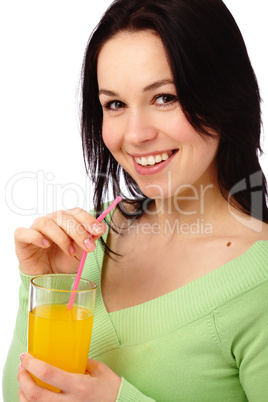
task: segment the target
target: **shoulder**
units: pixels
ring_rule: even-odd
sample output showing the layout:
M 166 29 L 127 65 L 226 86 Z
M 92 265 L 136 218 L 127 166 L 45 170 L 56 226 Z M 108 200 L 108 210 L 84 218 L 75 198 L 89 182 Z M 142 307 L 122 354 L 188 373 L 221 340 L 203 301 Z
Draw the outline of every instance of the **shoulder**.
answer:
M 229 208 L 229 215 L 226 219 L 224 227 L 228 227 L 231 233 L 243 243 L 247 246 L 249 246 L 260 240 L 268 240 L 268 224 L 260 220 L 246 214 L 233 208 Z
M 260 240 L 268 240 L 268 225 L 267 223 L 263 223 L 262 221 L 262 231 L 260 233 Z
M 250 220 L 251 226 L 242 227 L 242 228 L 239 234 L 240 239 L 238 240 L 238 244 L 240 243 L 242 249 L 247 250 L 251 248 L 258 245 L 258 247 L 254 247 L 252 251 L 256 251 L 256 253 L 262 253 L 264 259 L 268 252 L 268 224 L 250 217 L 251 221 Z M 266 265 L 268 264 L 268 260 L 266 260 Z
M 254 286 L 251 286 L 245 291 L 239 294 L 215 310 L 213 314 L 218 335 L 225 346 L 229 351 L 235 343 L 236 351 L 236 358 L 240 359 L 245 356 L 249 352 L 255 355 L 262 352 L 265 344 L 266 355 L 268 359 L 268 345 L 267 341 L 268 333 L 268 300 L 267 296 L 268 292 L 268 279 L 267 279 Z
M 243 238 L 247 239 L 248 242 L 252 244 L 259 241 L 263 240 L 264 241 L 268 241 L 268 224 L 259 220 L 252 218 L 251 219 L 252 225 L 248 227 L 245 228 L 242 232 Z

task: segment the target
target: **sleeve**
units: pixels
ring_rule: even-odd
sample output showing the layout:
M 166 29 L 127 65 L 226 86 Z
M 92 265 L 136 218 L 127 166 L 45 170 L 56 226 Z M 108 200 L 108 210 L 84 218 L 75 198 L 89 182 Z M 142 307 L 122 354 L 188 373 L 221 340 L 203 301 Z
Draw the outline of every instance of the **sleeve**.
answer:
M 249 402 L 257 402 L 266 400 L 268 396 L 268 293 L 268 280 L 247 292 L 241 297 L 235 299 L 232 303 L 216 312 L 216 323 L 219 336 L 227 354 L 234 359 L 239 370 L 239 380 Z
M 123 378 L 122 379 L 122 380 L 118 395 L 116 401 L 117 402 L 127 402 L 125 401 L 132 402 L 155 402 L 155 400 L 142 394 L 140 391 L 127 381 Z
M 28 300 L 30 281 L 33 277 L 28 275 L 24 275 L 20 270 L 21 282 L 19 293 L 19 307 L 17 315 L 16 324 L 12 340 L 7 357 L 4 367 L 3 372 L 3 377 L 2 388 L 3 398 L 4 402 L 8 402 L 10 401 L 14 402 L 18 401 L 18 393 L 17 370 L 18 366 L 20 362 L 19 358 L 20 354 L 27 351 L 27 336 L 28 314 Z

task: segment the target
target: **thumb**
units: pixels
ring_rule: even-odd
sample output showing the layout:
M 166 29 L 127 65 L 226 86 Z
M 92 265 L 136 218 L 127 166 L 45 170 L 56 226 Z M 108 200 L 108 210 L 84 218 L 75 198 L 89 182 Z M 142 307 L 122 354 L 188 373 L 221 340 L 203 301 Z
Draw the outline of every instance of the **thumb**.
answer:
M 87 362 L 86 370 L 86 374 L 93 375 L 91 376 L 96 376 L 98 371 L 99 371 L 99 362 L 96 361 L 92 359 L 88 359 Z

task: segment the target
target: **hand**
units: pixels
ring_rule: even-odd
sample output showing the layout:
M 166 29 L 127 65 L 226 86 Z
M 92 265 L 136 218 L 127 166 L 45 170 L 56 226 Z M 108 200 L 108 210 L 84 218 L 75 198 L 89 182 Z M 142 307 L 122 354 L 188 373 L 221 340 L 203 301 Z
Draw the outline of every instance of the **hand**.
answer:
M 75 273 L 77 271 L 83 250 L 89 252 L 94 250 L 96 246 L 95 242 L 100 236 L 104 234 L 107 228 L 104 223 L 99 223 L 95 218 L 85 211 L 79 208 L 65 211 L 59 211 L 37 219 L 33 223 L 29 229 L 23 228 L 18 228 L 15 232 L 15 242 L 16 252 L 22 272 L 29 275 L 36 275 L 54 273 Z
M 122 379 L 118 376 L 103 363 L 94 360 L 88 359 L 87 368 L 87 375 L 69 373 L 52 366 L 37 359 L 28 353 L 24 353 L 18 371 L 19 393 L 19 402 L 35 401 L 44 402 L 75 402 L 85 401 L 96 402 L 115 402 L 118 394 Z M 47 389 L 37 385 L 29 373 L 31 373 L 41 380 L 49 384 L 61 389 L 61 393 L 56 393 Z

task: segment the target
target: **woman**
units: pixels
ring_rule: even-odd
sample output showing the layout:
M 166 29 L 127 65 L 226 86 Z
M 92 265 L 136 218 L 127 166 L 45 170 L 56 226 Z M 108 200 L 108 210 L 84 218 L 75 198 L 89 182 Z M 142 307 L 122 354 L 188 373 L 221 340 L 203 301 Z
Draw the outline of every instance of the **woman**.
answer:
M 267 376 L 268 372 L 268 298 L 268 212 L 265 200 L 267 186 L 257 158 L 260 147 L 260 97 L 257 83 L 239 29 L 221 0 L 116 0 L 104 16 L 90 39 L 85 56 L 83 74 L 82 136 L 86 163 L 95 183 L 95 207 L 98 215 L 111 182 L 114 196 L 118 195 L 121 170 L 131 199 L 126 198 L 107 223 L 109 231 L 90 214 L 81 210 L 61 211 L 36 220 L 30 229 L 21 228 L 16 231 L 15 238 L 22 279 L 21 302 L 15 333 L 5 368 L 4 393 L 8 401 L 15 386 L 15 365 L 21 352 L 21 362 L 18 370 L 19 400 L 84 401 L 259 401 L 268 398 Z M 86 376 L 67 373 L 40 361 L 26 353 L 27 304 L 29 281 L 33 275 L 55 272 L 76 272 L 83 249 L 89 252 L 83 275 L 95 281 L 99 287 L 89 359 Z M 59 395 L 38 387 L 28 372 L 63 390 Z M 104 244 L 95 241 L 103 235 Z

